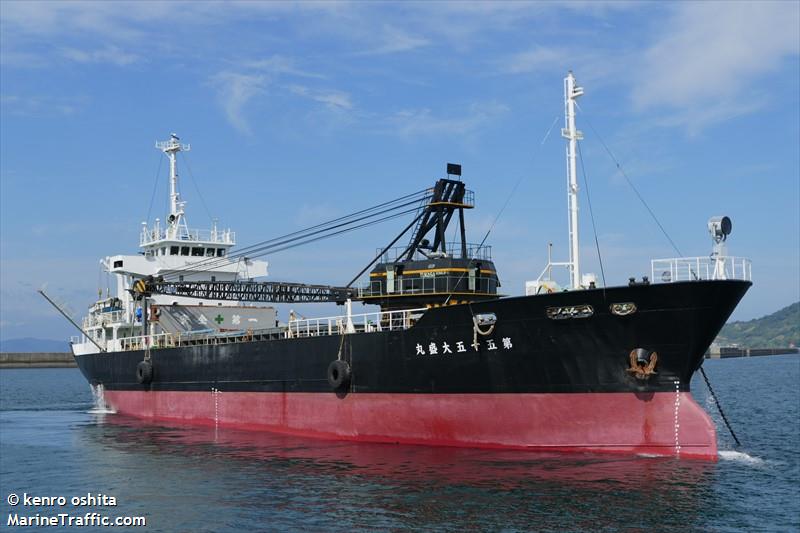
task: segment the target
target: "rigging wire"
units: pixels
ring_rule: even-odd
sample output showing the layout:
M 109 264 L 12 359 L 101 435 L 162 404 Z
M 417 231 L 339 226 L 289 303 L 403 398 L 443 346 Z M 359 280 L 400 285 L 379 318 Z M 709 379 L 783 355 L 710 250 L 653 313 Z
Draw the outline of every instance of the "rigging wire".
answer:
M 192 183 L 209 218 L 213 223 L 214 219 L 211 213 L 199 188 L 196 180 L 191 169 L 188 159 L 188 156 L 184 155 L 180 155 L 181 159 L 185 164 L 189 172 Z M 179 150 L 178 154 L 183 154 L 185 153 Z
M 400 203 L 396 202 L 428 192 L 424 190 L 341 217 L 314 226 L 265 241 L 240 249 L 226 257 L 213 258 L 170 271 L 169 276 L 174 276 L 182 272 L 188 271 L 197 272 L 212 269 L 228 263 L 232 260 L 245 257 L 251 258 L 286 249 L 336 235 L 372 224 L 382 222 L 415 211 L 416 207 L 396 213 L 390 216 L 377 219 L 375 218 L 417 203 L 418 199 L 414 198 L 410 201 Z M 358 221 L 364 223 L 354 226 Z M 333 231 L 343 227 L 345 230 Z M 318 238 L 309 238 L 321 234 Z
M 597 252 L 603 283 L 604 290 L 607 285 L 604 270 L 599 243 L 590 195 L 587 174 L 585 170 L 584 161 L 582 155 L 582 151 L 580 147 L 580 142 L 576 143 L 576 144 L 582 171 L 586 193 L 587 201 L 589 209 Z
M 416 203 L 416 199 L 389 208 L 385 210 L 372 213 L 350 220 L 345 219 L 351 218 L 356 214 L 364 213 L 397 201 L 388 202 L 334 220 L 278 237 L 237 250 L 235 254 L 230 254 L 227 259 L 220 257 L 194 263 L 174 272 L 181 270 L 198 271 L 198 267 L 210 267 L 203 270 L 208 270 L 226 264 L 231 259 L 236 259 L 257 254 L 263 255 L 265 250 L 270 251 L 273 247 L 345 226 L 405 207 Z M 333 225 L 329 224 L 340 220 L 346 221 Z M 315 231 L 309 231 L 316 228 L 322 228 Z
M 149 223 L 153 205 L 159 181 L 160 176 L 160 172 L 163 162 L 164 157 L 163 152 L 159 152 L 159 161 L 156 176 L 148 210 L 146 219 Z
M 214 267 L 226 264 L 229 260 L 259 252 L 265 247 L 280 240 L 284 240 L 291 237 L 300 238 L 310 235 L 311 230 L 322 228 L 319 232 L 333 229 L 339 226 L 329 226 L 333 223 L 346 220 L 358 215 L 371 212 L 416 195 L 427 192 L 423 190 L 368 208 L 303 229 L 238 249 L 232 254 L 230 254 L 226 257 L 212 258 L 189 265 L 183 268 L 174 270 L 173 272 L 184 271 L 191 271 L 203 266 L 209 266 Z M 400 205 L 388 208 L 385 212 L 400 208 L 410 204 L 406 203 Z M 367 218 L 379 215 L 380 212 L 367 215 L 362 218 Z M 346 224 L 355 222 L 362 219 L 358 219 L 343 223 Z M 417 202 L 414 199 L 412 203 Z
M 344 228 L 334 232 L 321 235 L 308 239 L 309 235 L 276 243 L 270 247 L 254 255 L 249 255 L 243 259 L 257 258 L 269 254 L 275 253 L 318 241 L 342 234 L 375 224 L 395 219 L 415 211 L 415 209 L 409 209 L 380 218 L 376 220 L 371 220 L 358 225 Z M 164 275 L 165 280 L 178 275 L 186 269 L 175 269 Z M 193 265 L 191 272 L 194 273 L 207 271 L 217 267 L 212 266 L 202 269 L 197 268 Z
M 585 111 L 575 101 L 575 104 L 583 114 L 583 116 L 590 128 L 615 164 L 617 169 L 622 175 L 637 197 L 645 207 L 664 235 L 680 257 L 684 257 L 682 253 L 665 229 L 649 205 L 645 200 L 626 173 L 619 162 L 616 158 L 586 115 Z
M 479 246 L 478 251 L 482 246 L 497 223 L 500 217 L 514 196 L 518 188 L 525 177 L 524 172 L 517 180 L 509 195 L 507 197 L 504 203 L 494 219 L 491 225 Z M 541 148 L 547 140 L 553 128 L 557 122 L 559 117 L 557 116 L 540 143 L 538 148 Z
M 524 172 L 517 180 L 511 191 L 480 243 L 473 253 L 468 265 L 475 261 L 478 253 L 482 248 L 499 219 L 514 196 L 518 188 L 525 177 Z M 547 140 L 553 128 L 556 124 L 559 118 L 557 115 L 537 148 L 537 150 L 541 148 Z M 467 273 L 462 273 L 458 280 L 456 282 L 456 286 L 458 285 Z M 452 292 L 447 298 L 443 305 L 446 305 L 452 297 Z

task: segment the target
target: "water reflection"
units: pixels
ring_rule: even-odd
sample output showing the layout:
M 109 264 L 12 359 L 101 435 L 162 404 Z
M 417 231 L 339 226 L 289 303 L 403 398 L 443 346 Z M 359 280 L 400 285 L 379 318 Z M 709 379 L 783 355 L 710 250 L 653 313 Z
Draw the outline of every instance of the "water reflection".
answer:
M 636 528 L 682 529 L 703 528 L 716 465 L 705 462 L 659 458 L 574 455 L 328 441 L 257 432 L 182 426 L 155 426 L 114 414 L 85 427 L 80 440 L 93 452 L 97 476 L 124 475 L 131 498 L 144 498 L 163 525 L 182 529 L 174 508 L 159 510 L 159 493 L 179 501 L 212 501 L 219 505 L 214 516 L 203 517 L 200 523 L 222 527 L 243 521 L 257 528 L 267 518 L 271 527 L 297 529 L 300 520 L 305 528 L 346 529 L 365 526 L 370 529 L 463 528 L 490 530 L 613 529 L 623 522 Z M 154 491 L 154 475 L 160 491 Z

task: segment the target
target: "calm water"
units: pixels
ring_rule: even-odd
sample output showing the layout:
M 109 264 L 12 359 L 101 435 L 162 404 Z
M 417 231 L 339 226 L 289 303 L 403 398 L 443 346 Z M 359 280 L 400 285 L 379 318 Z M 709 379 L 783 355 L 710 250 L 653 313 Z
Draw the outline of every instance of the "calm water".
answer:
M 428 530 L 433 531 L 799 531 L 800 522 L 800 356 L 783 356 L 706 361 L 706 370 L 744 447 L 736 451 L 709 398 L 701 378 L 692 383 L 695 395 L 718 422 L 721 458 L 717 464 L 673 459 L 543 455 L 528 453 L 328 442 L 225 430 L 147 426 L 117 415 L 92 414 L 92 393 L 77 369 L 0 370 L 0 485 L 3 528 L 12 509 L 5 500 L 10 492 L 69 497 L 100 493 L 116 497 L 117 507 L 12 508 L 18 513 L 52 515 L 59 513 L 146 516 L 148 526 L 138 531 L 221 531 L 239 529 L 270 531 Z

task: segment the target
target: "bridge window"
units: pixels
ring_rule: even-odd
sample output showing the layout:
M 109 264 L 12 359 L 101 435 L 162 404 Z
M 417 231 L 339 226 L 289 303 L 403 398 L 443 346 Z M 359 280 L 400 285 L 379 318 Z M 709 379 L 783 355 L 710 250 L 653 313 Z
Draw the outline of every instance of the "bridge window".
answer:
M 178 255 L 179 253 L 179 247 L 177 246 L 171 246 L 170 249 L 170 255 Z
M 113 262 L 113 268 L 119 268 L 123 267 L 123 261 L 121 260 L 117 260 Z
M 225 254 L 225 250 L 221 248 L 219 249 L 217 249 L 217 257 L 223 257 Z
M 213 257 L 215 254 L 215 249 L 213 248 L 207 248 L 206 251 L 206 256 L 211 257 Z
M 188 256 L 189 254 L 189 248 L 188 246 L 185 246 L 181 247 L 181 255 L 184 256 Z
M 202 257 L 204 254 L 205 249 L 203 248 L 198 247 L 194 247 L 193 246 L 191 255 L 197 257 L 197 256 Z
M 164 256 L 166 255 L 166 247 L 162 247 L 161 250 L 161 255 Z

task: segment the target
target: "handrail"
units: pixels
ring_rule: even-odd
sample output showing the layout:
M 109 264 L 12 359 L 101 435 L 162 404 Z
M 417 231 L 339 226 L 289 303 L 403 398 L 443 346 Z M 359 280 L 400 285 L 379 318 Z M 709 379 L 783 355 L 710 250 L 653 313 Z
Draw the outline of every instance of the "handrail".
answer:
M 388 294 L 399 295 L 433 294 L 454 292 L 484 294 L 495 294 L 499 285 L 497 278 L 486 276 L 474 276 L 466 273 L 458 276 L 435 275 L 423 277 L 413 277 L 409 276 L 395 277 L 391 287 L 386 286 L 388 280 L 381 279 L 372 281 L 367 285 L 359 288 L 359 298 L 378 296 L 384 296 Z
M 228 230 L 187 229 L 181 228 L 175 230 L 156 228 L 148 228 L 144 227 L 140 234 L 140 245 L 144 245 L 163 240 L 169 240 L 180 241 L 189 243 L 193 242 L 202 243 L 225 244 L 235 245 L 235 232 Z
M 746 258 L 726 256 L 712 257 L 692 257 L 657 259 L 651 261 L 651 280 L 655 283 L 668 283 L 680 281 L 713 280 L 739 280 L 752 281 L 752 275 L 751 260 Z
M 111 312 L 106 312 L 90 314 L 84 317 L 83 323 L 84 327 L 90 327 L 98 325 L 116 323 L 125 321 L 125 310 L 118 310 Z
M 491 260 L 491 246 L 469 243 L 466 246 L 467 257 L 461 257 L 461 247 L 459 243 L 448 243 L 446 246 L 446 252 L 449 257 L 465 259 L 484 260 Z M 376 253 L 383 253 L 380 258 L 381 262 L 395 262 L 407 249 L 407 247 L 395 247 L 385 250 L 376 248 Z M 418 260 L 423 261 L 429 259 L 417 249 L 412 260 Z
M 366 313 L 351 315 L 348 320 L 348 315 L 292 320 L 285 326 L 277 330 L 273 328 L 222 333 L 197 334 L 189 332 L 152 334 L 145 336 L 126 337 L 110 341 L 111 351 L 120 351 L 143 350 L 147 348 L 169 348 L 192 344 L 204 344 L 213 345 L 218 344 L 248 342 L 260 337 L 277 335 L 284 339 L 346 334 L 348 330 L 348 321 L 352 326 L 351 332 L 362 333 L 403 330 L 412 327 L 418 318 L 425 312 L 427 308 Z

